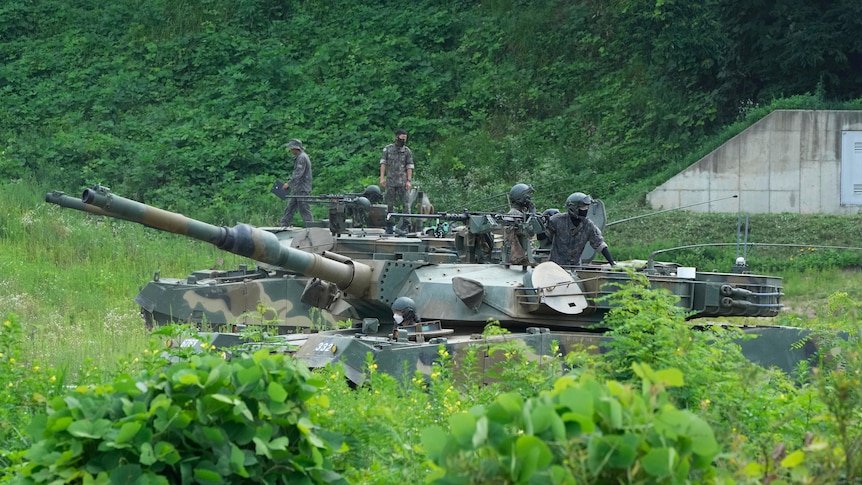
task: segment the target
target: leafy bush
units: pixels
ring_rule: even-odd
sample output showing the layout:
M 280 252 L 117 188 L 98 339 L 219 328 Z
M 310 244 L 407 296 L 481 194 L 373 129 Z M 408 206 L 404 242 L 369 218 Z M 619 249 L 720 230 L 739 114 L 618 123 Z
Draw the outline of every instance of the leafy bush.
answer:
M 135 379 L 125 374 L 108 385 L 83 386 L 49 401 L 47 412 L 35 417 L 26 430 L 36 441 L 23 457 L 25 461 L 16 468 L 13 483 L 52 483 L 58 480 L 91 483 L 219 483 L 234 481 L 250 483 L 346 483 L 331 467 L 328 456 L 340 442 L 336 435 L 317 429 L 310 420 L 307 401 L 315 395 L 319 383 L 310 378 L 309 371 L 289 357 L 273 355 L 264 350 L 228 362 L 216 355 L 198 354 L 153 373 L 145 372 Z
M 612 381 L 600 383 L 590 376 L 559 378 L 553 390 L 525 400 L 515 393 L 503 394 L 488 406 L 476 406 L 468 412 L 450 416 L 448 432 L 438 425 L 423 431 L 422 444 L 436 469 L 429 479 L 435 483 L 622 483 L 696 480 L 714 476 L 716 472 L 711 463 L 721 450 L 708 424 L 692 413 L 672 406 L 666 388 L 683 385 L 682 373 L 672 369 L 654 372 L 647 366 L 634 365 L 633 369 L 643 384 L 639 386 Z

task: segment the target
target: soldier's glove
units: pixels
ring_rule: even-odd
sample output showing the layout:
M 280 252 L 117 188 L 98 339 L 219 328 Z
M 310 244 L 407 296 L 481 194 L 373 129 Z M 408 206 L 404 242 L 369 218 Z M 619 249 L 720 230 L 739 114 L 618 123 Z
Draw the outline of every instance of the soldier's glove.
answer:
M 611 255 L 608 247 L 606 247 L 601 250 L 602 254 L 606 259 L 612 268 L 613 267 L 617 265 Z

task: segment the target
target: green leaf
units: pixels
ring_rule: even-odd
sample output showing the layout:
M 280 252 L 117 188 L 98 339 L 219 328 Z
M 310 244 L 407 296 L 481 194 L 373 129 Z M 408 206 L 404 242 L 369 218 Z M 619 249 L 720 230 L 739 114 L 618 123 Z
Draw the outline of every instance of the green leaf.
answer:
M 656 478 L 662 478 L 670 475 L 675 466 L 675 463 L 678 458 L 676 451 L 672 448 L 666 448 L 653 448 L 643 456 L 641 460 L 644 470 L 650 475 Z
M 234 415 L 241 416 L 245 417 L 249 422 L 254 422 L 254 417 L 245 402 L 238 400 L 235 405 L 233 411 Z
M 698 454 L 710 461 L 720 452 L 720 447 L 715 438 L 714 433 L 711 426 L 699 417 L 687 412 L 691 418 L 688 426 L 687 433 L 691 439 L 693 452 Z
M 520 414 L 523 408 L 523 399 L 518 393 L 504 393 L 497 397 L 495 401 L 487 407 L 487 415 L 490 421 L 506 424 L 511 422 L 512 418 Z
M 245 467 L 245 453 L 234 444 L 231 444 L 230 468 L 232 472 L 243 478 L 249 478 L 249 474 Z
M 295 409 L 294 404 L 287 402 L 268 402 L 265 407 L 268 414 L 267 415 L 275 417 L 282 416 L 289 413 Z M 263 411 L 265 406 L 261 402 L 261 411 Z
M 241 386 L 247 386 L 256 384 L 260 382 L 262 378 L 262 372 L 260 368 L 255 365 L 250 367 L 244 368 L 239 371 L 235 374 L 237 379 Z
M 422 430 L 420 440 L 423 448 L 426 454 L 432 461 L 439 462 L 442 460 L 444 451 L 446 447 L 448 436 L 442 428 L 438 426 L 432 426 Z
M 205 383 L 205 387 L 209 387 L 214 384 L 220 381 L 222 377 L 222 370 L 226 366 L 217 366 L 210 370 Z
M 470 414 L 466 413 L 461 413 L 450 416 L 449 421 L 452 435 L 462 449 L 471 449 L 473 442 L 473 438 L 476 432 L 476 418 Z
M 551 463 L 552 455 L 547 445 L 540 439 L 531 435 L 523 435 L 518 438 L 515 444 L 515 456 L 517 465 L 517 480 L 522 483 L 530 480 L 538 469 L 546 467 Z
M 489 429 L 489 421 L 486 416 L 482 416 L 476 420 L 476 431 L 473 435 L 472 441 L 472 445 L 474 449 L 479 447 L 487 441 Z
M 574 413 L 592 418 L 594 410 L 593 405 L 593 394 L 587 390 L 572 388 L 566 388 L 556 396 L 556 402 L 572 411 Z
M 74 420 L 72 417 L 66 416 L 54 420 L 48 421 L 49 426 L 48 431 L 54 432 L 61 431 L 67 429 Z
M 225 439 L 224 432 L 222 428 L 218 427 L 211 427 L 207 426 L 202 428 L 202 431 L 206 440 L 213 443 L 222 443 Z
M 541 434 L 551 426 L 553 419 L 558 417 L 558 416 L 555 410 L 552 406 L 545 404 L 537 404 L 532 411 L 529 418 L 532 425 L 532 433 L 535 435 Z
M 623 411 L 620 402 L 612 398 L 602 398 L 599 403 L 599 413 L 605 421 L 606 425 L 613 429 L 621 429 L 623 426 Z
M 655 373 L 655 377 L 659 379 L 660 383 L 667 387 L 682 387 L 684 384 L 684 374 L 678 369 L 673 368 L 669 369 L 660 370 Z
M 155 456 L 160 460 L 170 465 L 176 464 L 182 457 L 174 445 L 165 441 L 158 441 L 154 447 Z
M 259 455 L 263 455 L 270 459 L 273 459 L 269 449 L 268 443 L 261 438 L 255 437 L 253 441 L 255 445 L 255 453 Z
M 601 472 L 605 467 L 625 469 L 631 467 L 637 458 L 637 446 L 639 439 L 635 436 L 626 434 L 622 436 L 618 435 L 599 436 L 595 436 L 589 441 L 588 448 L 588 464 L 592 473 L 597 474 Z
M 153 464 L 157 461 L 153 448 L 151 444 L 146 442 L 141 445 L 139 459 L 139 461 L 141 464 L 149 466 Z
M 550 471 L 550 485 L 575 485 L 577 482 L 572 473 L 568 468 L 558 465 L 552 465 Z
M 267 389 L 267 393 L 270 399 L 278 403 L 283 403 L 286 399 L 288 395 L 287 391 L 279 383 L 271 381 Z
M 803 463 L 805 458 L 805 453 L 801 450 L 796 450 L 790 454 L 785 457 L 780 463 L 782 467 L 789 468 L 793 468 Z
M 134 438 L 143 426 L 142 422 L 135 421 L 125 423 L 121 426 L 120 430 L 116 437 L 114 441 L 119 444 L 120 443 L 124 443 Z
M 203 483 L 225 483 L 222 477 L 214 466 L 210 467 L 202 464 L 202 465 L 194 469 L 194 475 L 197 480 Z
M 110 483 L 117 483 L 131 484 L 136 482 L 142 475 L 142 470 L 139 464 L 126 464 L 118 467 L 114 470 L 110 472 Z
M 225 403 L 233 405 L 239 400 L 237 397 L 216 393 L 209 396 L 213 399 Z
M 279 437 L 269 442 L 268 446 L 270 450 L 284 451 L 288 449 L 289 441 L 288 437 Z M 322 447 L 322 443 L 318 446 L 318 447 Z
M 200 387 L 203 387 L 201 383 L 198 375 L 196 370 L 192 369 L 185 369 L 176 373 L 173 377 L 174 382 L 176 382 L 182 385 L 192 385 Z
M 105 419 L 99 419 L 95 421 L 85 420 L 78 420 L 68 426 L 67 431 L 73 436 L 81 438 L 100 439 L 113 427 L 110 421 Z

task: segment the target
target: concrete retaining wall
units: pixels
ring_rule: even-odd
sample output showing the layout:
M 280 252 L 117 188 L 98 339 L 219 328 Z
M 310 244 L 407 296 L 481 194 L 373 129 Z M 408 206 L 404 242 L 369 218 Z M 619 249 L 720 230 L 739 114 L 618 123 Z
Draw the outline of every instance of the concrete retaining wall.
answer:
M 862 111 L 835 111 L 779 110 L 770 114 L 648 194 L 647 199 L 654 209 L 667 209 L 720 199 L 725 200 L 694 206 L 688 210 L 700 212 L 722 212 L 826 214 L 857 214 L 862 212 L 862 205 L 840 205 L 842 131 L 862 131 Z M 726 199 L 735 194 L 740 197 L 734 199 Z

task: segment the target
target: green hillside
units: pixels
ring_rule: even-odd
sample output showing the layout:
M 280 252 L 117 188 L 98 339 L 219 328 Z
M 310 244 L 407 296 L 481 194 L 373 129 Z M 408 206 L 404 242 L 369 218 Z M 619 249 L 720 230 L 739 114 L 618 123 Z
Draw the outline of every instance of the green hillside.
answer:
M 556 206 L 575 189 L 635 209 L 647 191 L 773 107 L 852 107 L 862 93 L 862 14 L 858 1 L 754 5 L 736 0 L 696 2 L 515 0 L 446 2 L 225 0 L 113 2 L 44 0 L 6 2 L 0 10 L 0 176 L 72 193 L 98 182 L 120 194 L 213 221 L 273 223 L 282 207 L 267 191 L 273 178 L 286 176 L 292 164 L 281 145 L 291 138 L 303 139 L 315 168 L 314 194 L 341 193 L 375 183 L 380 152 L 398 126 L 408 129 L 417 164 L 416 180 L 442 211 L 504 192 L 515 183 L 526 182 L 540 188 L 539 206 Z

